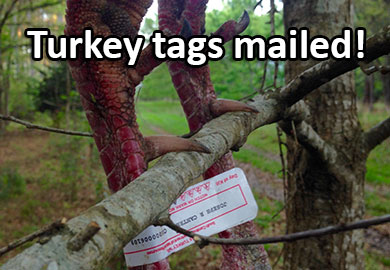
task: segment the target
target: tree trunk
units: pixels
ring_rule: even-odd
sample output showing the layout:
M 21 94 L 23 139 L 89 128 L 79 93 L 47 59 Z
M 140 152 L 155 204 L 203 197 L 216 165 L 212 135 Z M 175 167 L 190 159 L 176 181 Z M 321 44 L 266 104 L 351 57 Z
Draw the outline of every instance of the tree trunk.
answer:
M 3 73 L 3 65 L 1 57 L 2 56 L 1 51 L 1 47 L 0 49 L 0 114 L 3 114 L 4 112 L 4 106 L 3 102 L 4 98 L 4 92 Z M 1 136 L 4 132 L 5 128 L 5 121 L 0 121 L 0 134 Z
M 364 105 L 368 107 L 371 111 L 373 109 L 374 99 L 374 83 L 375 79 L 374 74 L 370 74 L 370 75 L 365 76 L 365 86 L 364 97 L 363 101 Z
M 3 69 L 1 58 L 0 60 L 0 114 L 7 115 L 9 114 L 9 94 L 10 88 L 11 60 L 11 56 L 9 56 L 5 63 L 6 67 L 6 70 Z M 0 121 L 0 135 L 4 133 L 6 128 L 9 123 L 5 121 Z M 1 57 L 1 53 L 0 56 Z
M 71 77 L 70 71 L 68 65 L 66 65 L 66 98 L 65 115 L 66 125 L 66 129 L 71 129 L 70 126 L 70 118 L 71 104 L 71 100 L 72 98 L 70 94 L 71 92 L 71 80 L 70 75 Z
M 306 119 L 324 140 L 332 144 L 343 154 L 345 162 L 354 174 L 356 181 L 348 181 L 340 176 L 332 175 L 320 159 L 310 151 L 297 144 L 293 138 L 288 138 L 288 180 L 287 231 L 289 233 L 322 227 L 344 222 L 350 222 L 363 218 L 364 212 L 364 191 L 365 155 L 358 151 L 359 146 L 356 142 L 362 133 L 357 116 L 356 97 L 353 73 L 350 72 L 333 80 L 318 91 L 309 94 L 305 100 L 310 109 L 311 115 L 310 119 Z M 285 245 L 284 260 L 286 270 L 305 269 L 352 269 L 356 270 L 364 269 L 363 238 L 362 230 L 346 233 L 309 239 Z M 285 29 L 292 27 L 309 27 L 311 36 L 321 34 L 330 37 L 340 34 L 343 27 L 352 25 L 353 10 L 350 0 L 284 0 L 284 15 Z M 287 61 L 285 69 L 287 83 L 307 68 L 315 64 L 313 60 L 307 61 Z
M 383 85 L 384 99 L 385 104 L 388 110 L 389 108 L 390 110 L 390 73 L 385 73 L 387 74 L 382 74 L 381 77 Z M 386 55 L 388 56 L 385 56 L 386 61 L 385 62 L 385 66 L 390 66 L 390 55 Z

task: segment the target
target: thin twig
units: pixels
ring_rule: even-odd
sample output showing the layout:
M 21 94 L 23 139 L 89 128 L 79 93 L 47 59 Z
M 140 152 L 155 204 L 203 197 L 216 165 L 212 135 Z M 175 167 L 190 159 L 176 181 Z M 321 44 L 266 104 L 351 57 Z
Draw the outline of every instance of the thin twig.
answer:
M 272 265 L 272 269 L 275 269 L 276 266 L 279 262 L 282 256 L 284 249 L 285 245 L 284 247 L 284 244 L 280 252 L 279 253 L 277 258 Z
M 7 116 L 0 114 L 0 120 L 9 121 L 22 125 L 29 129 L 36 129 L 45 131 L 50 132 L 68 135 L 77 136 L 89 137 L 93 137 L 93 133 L 84 132 L 72 131 L 54 128 L 47 127 L 38 125 L 19 119 L 12 116 Z
M 286 169 L 284 155 L 282 147 L 282 142 L 281 137 L 283 133 L 282 132 L 281 128 L 278 126 L 276 128 L 278 140 L 279 150 L 282 167 L 283 181 L 284 190 L 286 190 Z M 276 217 L 285 209 L 287 204 L 286 197 L 286 192 L 284 192 L 284 205 L 277 213 L 272 216 L 271 220 L 272 220 Z
M 260 89 L 256 89 L 255 91 L 248 95 L 244 97 L 239 99 L 239 101 L 244 101 L 248 100 L 261 92 L 261 89 L 259 88 Z M 265 87 L 262 91 L 263 92 L 264 92 L 272 88 L 274 86 L 269 86 Z
M 292 120 L 291 122 L 293 133 L 294 140 L 297 145 L 299 144 L 298 140 L 297 135 L 295 124 L 294 120 L 293 122 Z
M 287 199 L 287 202 L 286 199 L 287 196 L 285 194 L 285 202 L 282 208 L 271 217 L 271 221 L 272 220 L 276 217 L 287 208 L 287 207 L 291 202 L 294 197 L 295 197 L 296 191 L 296 189 L 293 194 Z M 286 187 L 285 190 L 287 189 Z
M 281 128 L 278 126 L 276 127 L 277 133 L 278 141 L 280 157 L 282 166 L 283 180 L 284 182 L 286 179 L 286 169 L 284 155 L 282 147 L 283 144 L 282 143 L 281 137 L 283 133 L 282 132 Z
M 292 242 L 308 238 L 325 236 L 326 235 L 339 233 L 354 230 L 361 229 L 390 222 L 390 215 L 384 215 L 384 216 L 363 220 L 358 221 L 346 224 L 341 224 L 333 226 L 324 227 L 324 228 L 310 230 L 294 233 L 279 236 L 262 238 L 255 238 L 233 239 L 225 239 L 210 237 L 201 236 L 194 233 L 181 228 L 175 224 L 171 221 L 163 223 L 165 225 L 179 233 L 180 233 L 194 239 L 195 242 L 202 247 L 209 244 L 230 245 L 257 245 L 264 244 L 279 243 Z
M 276 34 L 275 25 L 275 13 L 277 13 L 278 12 L 275 5 L 275 0 L 270 0 L 271 9 L 270 10 L 270 18 L 271 32 L 271 36 L 273 36 Z M 278 61 L 274 61 L 275 66 L 274 73 L 274 80 L 273 85 L 276 89 L 277 87 L 277 81 L 278 75 L 279 63 Z
M 253 9 L 254 11 L 259 5 L 262 9 L 263 6 L 262 5 L 263 0 L 259 0 L 256 4 Z
M 56 221 L 31 234 L 17 240 L 0 249 L 0 257 L 5 254 L 28 242 L 32 241 L 37 238 L 45 235 L 49 235 L 53 233 L 56 230 L 58 230 L 64 227 L 66 222 L 67 222 L 66 218 L 62 218 L 62 219 Z
M 260 94 L 264 92 L 264 88 L 266 80 L 267 75 L 268 59 L 264 62 L 264 69 L 262 78 L 260 88 L 258 89 L 258 93 L 260 93 Z

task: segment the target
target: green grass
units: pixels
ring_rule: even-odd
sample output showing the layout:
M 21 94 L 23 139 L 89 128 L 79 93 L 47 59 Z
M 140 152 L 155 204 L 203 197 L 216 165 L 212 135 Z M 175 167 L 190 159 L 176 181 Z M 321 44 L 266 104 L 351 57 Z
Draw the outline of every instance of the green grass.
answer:
M 139 101 L 137 104 L 137 121 L 144 135 L 155 135 L 163 132 L 175 135 L 181 135 L 189 132 L 184 114 L 178 101 Z M 278 149 L 275 125 L 270 125 L 261 128 L 252 133 L 249 137 L 247 143 L 250 147 L 250 149 L 243 148 L 238 152 L 234 153 L 234 157 L 241 162 L 251 163 L 256 167 L 262 170 L 276 174 L 280 173 L 281 167 L 278 161 L 272 160 L 263 155 L 268 153 L 277 157 L 278 153 Z
M 170 134 L 177 135 L 182 135 L 188 133 L 188 129 L 184 113 L 182 111 L 179 102 L 169 101 L 156 101 L 152 102 L 137 102 L 137 120 L 140 126 L 141 131 L 146 135 L 150 135 L 157 134 L 160 129 L 165 132 Z
M 243 148 L 241 148 L 239 152 L 237 152 L 233 153 L 234 158 L 241 162 L 248 163 L 252 164 L 255 167 L 267 172 L 269 172 L 275 175 L 279 175 L 281 168 L 280 164 L 278 162 L 268 159 L 260 154 L 254 151 Z
M 367 191 L 365 194 L 366 212 L 371 216 L 378 216 L 385 215 L 390 213 L 390 202 L 389 204 L 390 198 L 390 193 L 385 196 L 380 196 L 376 193 L 375 192 Z M 378 188 L 380 188 L 379 185 Z
M 269 229 L 272 223 L 277 221 L 280 220 L 280 215 L 273 217 L 276 214 L 283 208 L 283 203 L 279 201 L 273 200 L 271 200 L 266 197 L 260 198 L 255 194 L 256 201 L 259 208 L 259 213 L 257 217 L 255 218 L 254 222 L 258 225 L 264 229 L 262 231 Z M 269 233 L 272 234 L 272 232 Z
M 372 253 L 366 252 L 365 253 L 365 259 L 366 257 L 365 264 L 365 269 L 368 270 L 382 270 L 389 269 L 390 265 L 390 258 L 388 257 Z
M 390 184 L 390 140 L 388 139 L 378 146 L 371 152 L 369 156 L 366 164 L 367 168 L 366 180 L 371 183 L 378 184 L 383 183 Z M 359 115 L 359 119 L 364 130 L 368 130 L 377 124 L 389 117 L 389 112 L 387 112 L 383 104 L 377 103 L 374 107 L 374 111 L 370 112 L 364 109 L 360 109 Z

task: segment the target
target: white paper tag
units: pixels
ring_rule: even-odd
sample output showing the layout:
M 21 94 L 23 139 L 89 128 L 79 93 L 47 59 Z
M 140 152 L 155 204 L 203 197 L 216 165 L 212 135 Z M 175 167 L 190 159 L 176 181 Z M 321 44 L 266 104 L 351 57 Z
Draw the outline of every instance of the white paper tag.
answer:
M 192 231 L 200 235 L 209 236 L 254 219 L 257 215 L 258 209 L 257 205 L 247 181 L 244 173 L 240 168 L 235 168 L 188 188 L 177 200 L 171 207 L 169 211 L 171 219 L 177 225 L 187 230 Z M 161 260 L 167 257 L 171 254 L 191 245 L 194 241 L 190 238 L 174 231 L 165 226 L 150 226 L 125 246 L 124 250 L 127 266 L 138 266 L 153 263 Z

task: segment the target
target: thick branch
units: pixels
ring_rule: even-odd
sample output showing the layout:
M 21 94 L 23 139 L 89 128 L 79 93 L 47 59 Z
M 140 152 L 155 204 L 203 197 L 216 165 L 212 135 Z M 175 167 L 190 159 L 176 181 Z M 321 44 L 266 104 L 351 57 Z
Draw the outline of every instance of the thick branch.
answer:
M 322 79 L 321 74 L 315 74 L 316 83 L 310 84 L 300 78 L 295 83 L 287 85 L 282 92 L 283 100 L 276 93 L 256 96 L 250 105 L 255 106 L 259 113 L 228 113 L 207 123 L 193 138 L 211 150 L 212 154 L 188 153 L 167 154 L 153 167 L 123 189 L 68 222 L 68 229 L 60 234 L 52 237 L 50 241 L 43 245 L 36 244 L 9 261 L 0 268 L 4 270 L 27 270 L 44 269 L 49 266 L 58 269 L 98 269 L 119 252 L 122 247 L 149 225 L 154 223 L 157 216 L 168 208 L 192 181 L 198 177 L 230 149 L 235 146 L 243 145 L 249 133 L 261 126 L 280 121 L 286 105 L 292 105 L 305 95 L 329 81 L 329 69 L 334 69 L 336 64 L 346 65 L 341 61 L 327 67 L 322 66 L 319 71 L 327 79 Z M 79 252 L 68 252 L 67 244 L 71 238 L 89 225 L 94 220 L 101 229 Z M 383 54 L 390 53 L 390 34 L 388 34 L 386 43 L 380 38 L 378 42 L 381 54 L 371 48 L 378 46 L 369 42 L 366 55 L 379 57 Z M 349 69 L 337 67 L 338 74 L 331 72 L 333 78 L 353 69 L 357 65 L 348 65 Z M 298 87 L 303 82 L 303 90 Z M 300 97 L 295 98 L 294 94 Z
M 34 124 L 31 123 L 23 120 L 21 120 L 12 116 L 7 116 L 0 114 L 0 120 L 9 121 L 22 125 L 29 129 L 36 129 L 45 131 L 50 132 L 68 135 L 76 136 L 93 137 L 93 134 L 85 132 L 72 131 L 54 128 L 47 127 Z
M 363 134 L 363 141 L 366 147 L 366 150 L 365 148 L 367 154 L 378 145 L 382 143 L 385 140 L 390 137 L 390 118 L 388 118 L 372 128 L 368 131 Z
M 306 95 L 324 84 L 332 80 L 340 75 L 359 67 L 360 61 L 356 59 L 332 60 L 324 61 L 310 68 L 299 75 L 285 86 L 282 91 L 282 99 L 286 101 L 287 105 L 290 106 L 300 100 Z M 390 24 L 380 32 L 369 38 L 366 43 L 365 57 L 364 62 L 368 63 L 382 56 L 390 53 Z
M 264 244 L 279 243 L 292 242 L 304 239 L 315 237 L 319 237 L 331 234 L 335 234 L 348 231 L 366 228 L 373 226 L 390 222 L 390 215 L 385 215 L 380 217 L 364 220 L 362 220 L 346 224 L 341 224 L 333 226 L 330 226 L 318 229 L 309 230 L 280 236 L 261 238 L 228 239 L 224 239 L 218 238 L 201 236 L 189 231 L 185 230 L 170 222 L 163 224 L 182 234 L 192 238 L 202 247 L 203 247 L 209 244 L 230 245 L 255 245 Z

